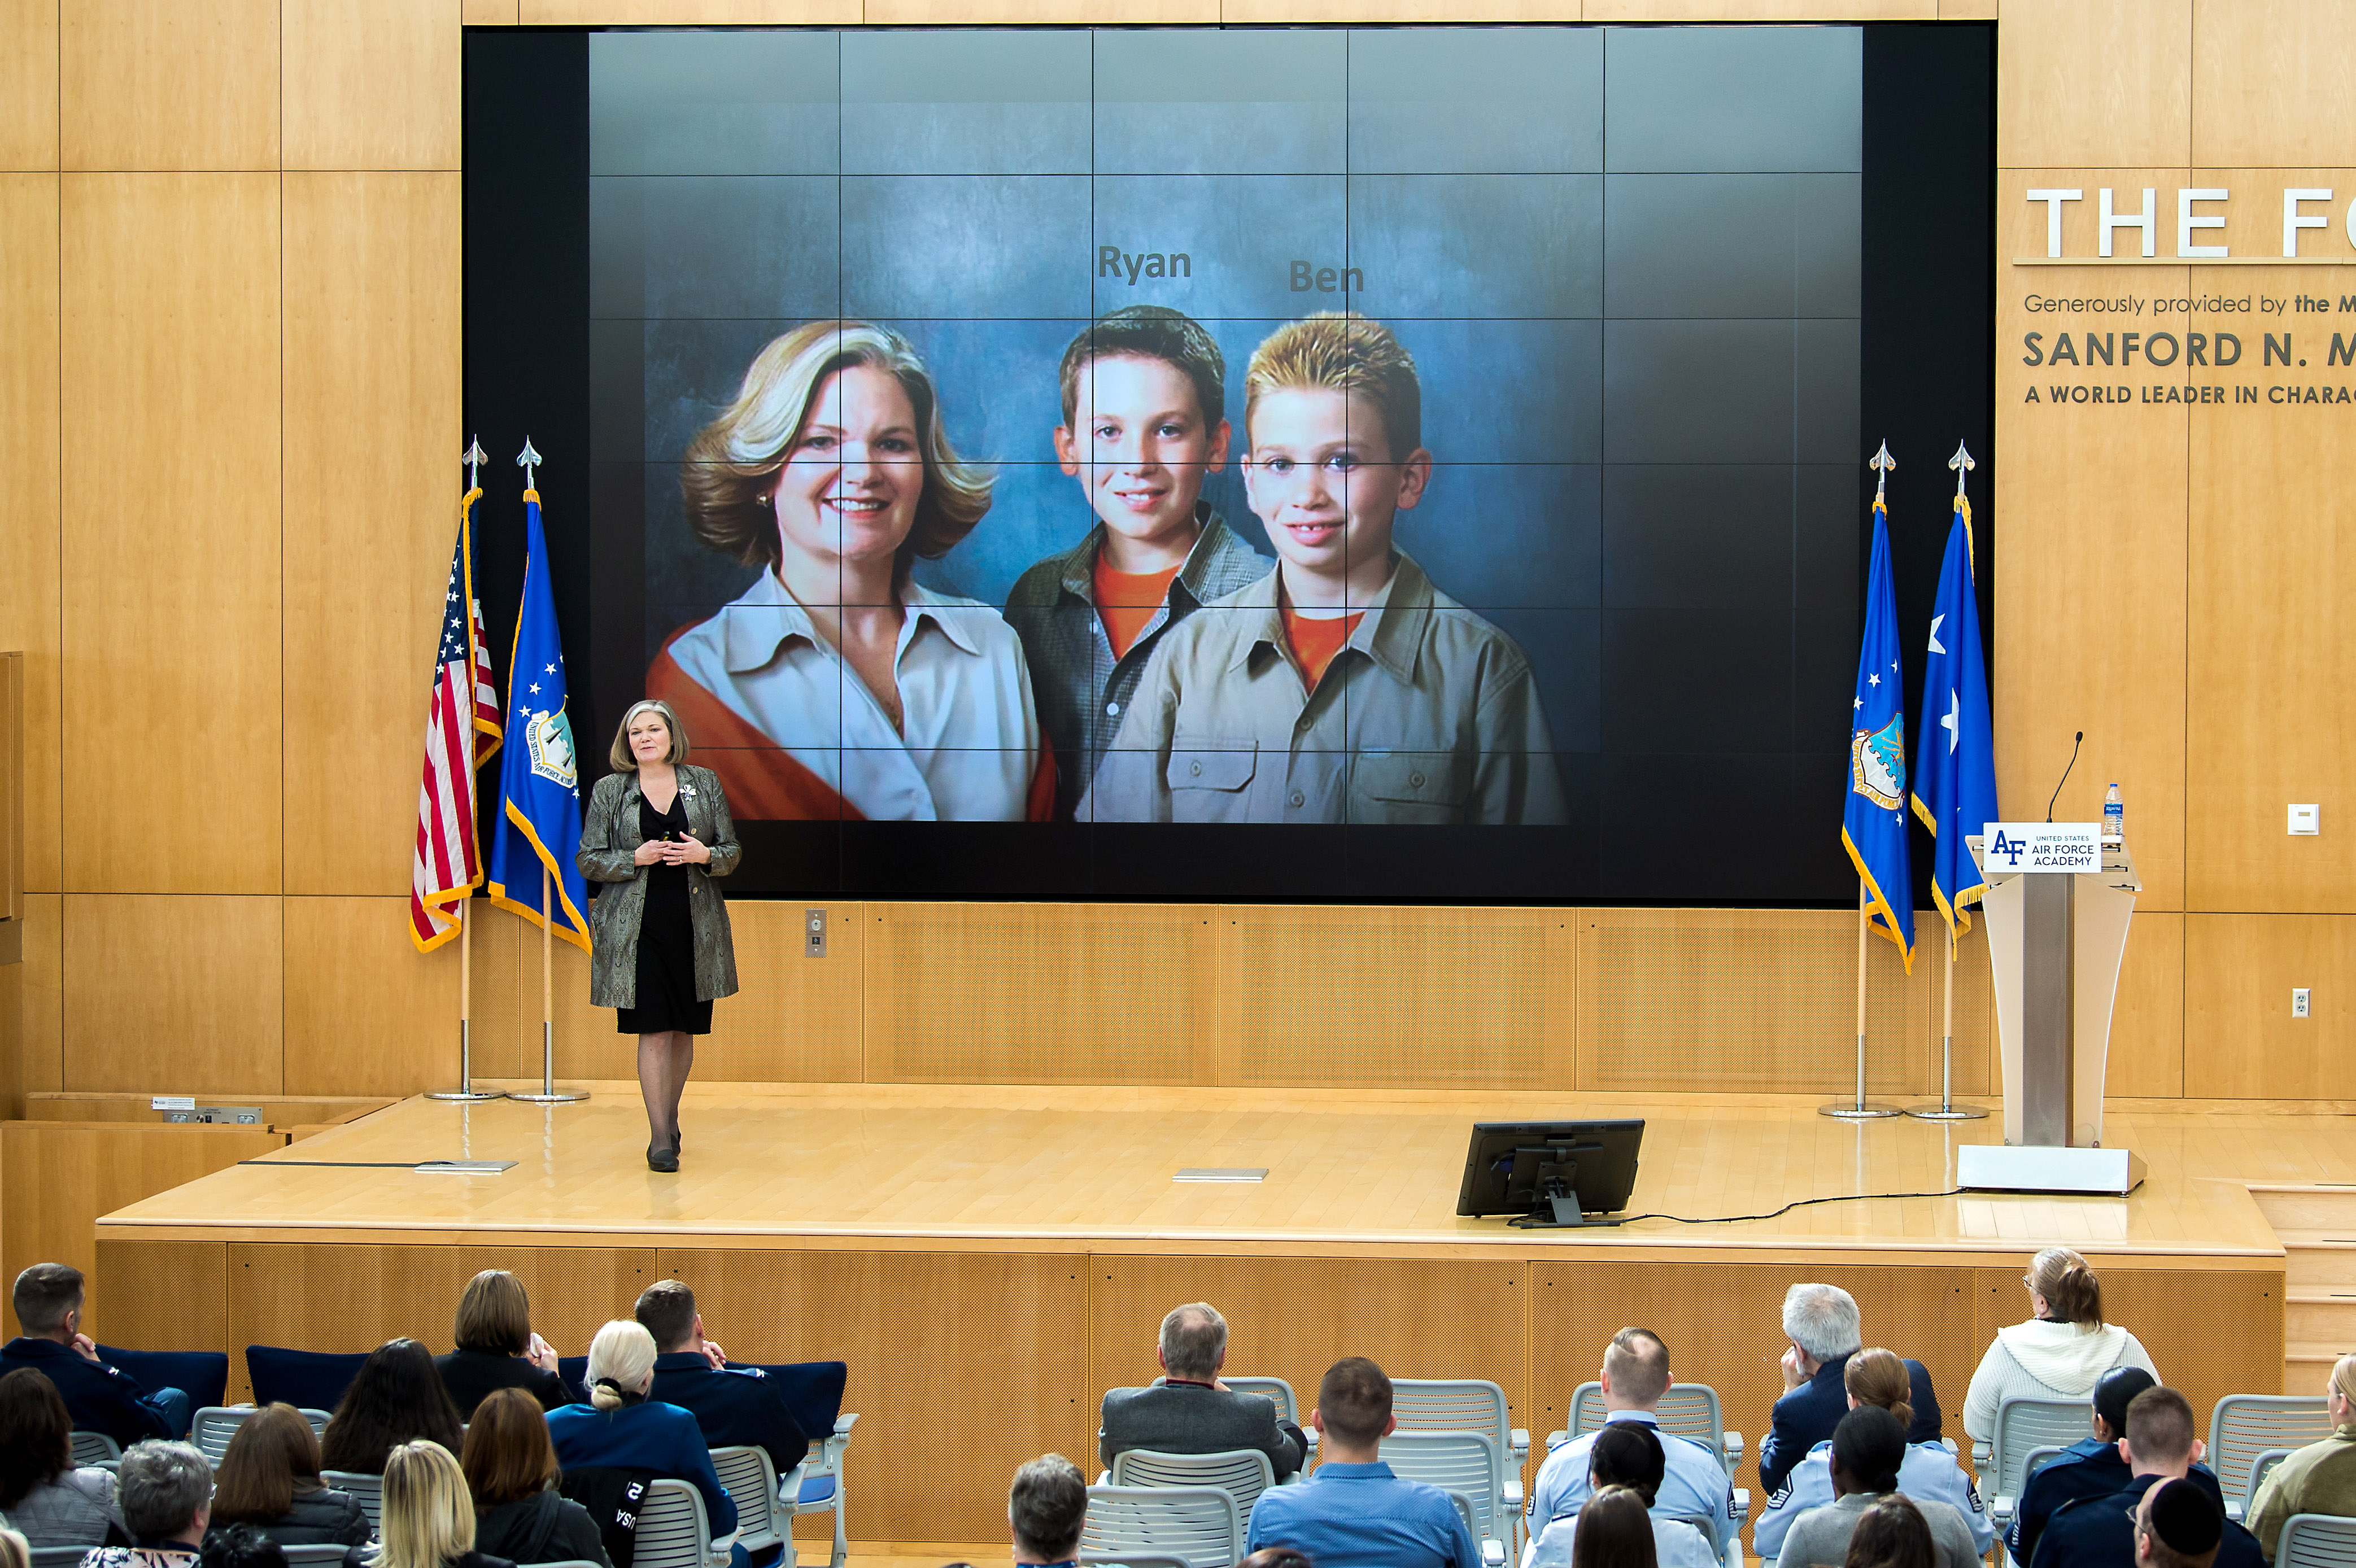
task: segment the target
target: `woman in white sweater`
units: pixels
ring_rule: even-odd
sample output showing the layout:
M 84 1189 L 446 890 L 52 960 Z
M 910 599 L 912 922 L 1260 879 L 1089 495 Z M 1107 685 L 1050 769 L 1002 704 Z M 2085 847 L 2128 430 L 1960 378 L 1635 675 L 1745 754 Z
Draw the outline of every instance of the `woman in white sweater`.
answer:
M 1971 1380 L 1964 1412 L 1965 1431 L 1976 1441 L 1992 1438 L 2002 1401 L 2011 1396 L 2056 1400 L 2091 1400 L 2095 1384 L 2105 1372 L 2121 1365 L 2139 1368 L 2159 1378 L 2145 1348 L 2130 1331 L 2104 1321 L 2099 1279 L 2081 1254 L 2067 1247 L 2049 1247 L 2037 1254 L 2023 1283 L 2030 1294 L 2032 1318 L 1999 1330 Z

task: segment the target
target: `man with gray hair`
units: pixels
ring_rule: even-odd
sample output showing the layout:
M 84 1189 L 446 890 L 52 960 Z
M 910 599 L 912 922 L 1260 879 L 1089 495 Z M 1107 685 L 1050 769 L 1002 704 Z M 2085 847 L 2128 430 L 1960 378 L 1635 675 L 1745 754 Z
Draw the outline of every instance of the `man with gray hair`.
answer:
M 1849 1405 L 1843 1375 L 1849 1358 L 1863 1347 L 1859 1309 L 1852 1295 L 1827 1283 L 1793 1285 L 1787 1291 L 1782 1308 L 1782 1327 L 1787 1344 L 1780 1362 L 1785 1392 L 1773 1405 L 1770 1432 L 1760 1451 L 1759 1467 L 1762 1488 L 1771 1496 L 1780 1489 L 1791 1470 L 1820 1442 L 1828 1442 Z M 1911 1383 L 1913 1423 L 1905 1438 L 1909 1444 L 1940 1441 L 1942 1434 L 1941 1413 L 1930 1375 L 1920 1361 L 1904 1358 Z
M 1088 1504 L 1086 1480 L 1077 1467 L 1061 1454 L 1050 1453 L 1019 1467 L 1010 1490 L 1008 1510 L 1014 1563 L 1028 1568 L 1066 1568 L 1076 1562 Z
M 136 1544 L 133 1547 L 112 1546 L 92 1550 L 83 1560 L 82 1568 L 158 1568 L 162 1563 L 194 1564 L 209 1523 L 213 1480 L 213 1466 L 198 1449 L 186 1442 L 150 1440 L 138 1443 L 124 1451 L 120 1461 L 118 1499 L 124 1523 Z
M 1266 1395 L 1237 1393 L 1220 1380 L 1227 1346 L 1227 1324 L 1214 1307 L 1198 1301 L 1174 1308 L 1162 1319 L 1156 1353 L 1165 1376 L 1159 1387 L 1113 1389 L 1103 1399 L 1099 1455 L 1108 1467 L 1119 1453 L 1133 1449 L 1184 1454 L 1209 1454 L 1252 1448 L 1267 1454 L 1280 1480 L 1301 1469 L 1307 1444 L 1297 1424 L 1279 1419 L 1273 1401 Z

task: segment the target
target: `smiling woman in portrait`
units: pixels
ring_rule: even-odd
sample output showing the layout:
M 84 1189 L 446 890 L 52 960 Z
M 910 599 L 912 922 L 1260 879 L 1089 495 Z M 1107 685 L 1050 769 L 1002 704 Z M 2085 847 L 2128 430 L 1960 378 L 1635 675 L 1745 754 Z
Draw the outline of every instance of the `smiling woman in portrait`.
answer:
M 674 635 L 648 671 L 648 695 L 669 701 L 695 734 L 741 817 L 767 819 L 1044 820 L 1055 794 L 1020 641 L 994 608 L 928 591 L 911 580 L 915 561 L 942 556 L 974 528 L 991 505 L 989 478 L 961 463 L 947 440 L 934 382 L 910 346 L 894 332 L 868 323 L 810 322 L 771 341 L 752 362 L 735 400 L 688 446 L 681 478 L 688 526 L 701 543 L 762 570 L 756 582 L 717 614 Z

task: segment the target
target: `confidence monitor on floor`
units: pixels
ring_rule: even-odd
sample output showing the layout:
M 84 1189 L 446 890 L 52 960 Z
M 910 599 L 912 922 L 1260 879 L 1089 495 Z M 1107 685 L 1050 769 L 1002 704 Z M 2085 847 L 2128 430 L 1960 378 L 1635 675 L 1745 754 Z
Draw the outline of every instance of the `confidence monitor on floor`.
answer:
M 1456 1212 L 1463 1216 L 1512 1215 L 1514 1223 L 1537 1229 L 1619 1222 L 1612 1220 L 1588 1220 L 1587 1215 L 1612 1215 L 1625 1210 L 1634 1182 L 1644 1121 L 1638 1119 L 1477 1124 L 1472 1128 Z

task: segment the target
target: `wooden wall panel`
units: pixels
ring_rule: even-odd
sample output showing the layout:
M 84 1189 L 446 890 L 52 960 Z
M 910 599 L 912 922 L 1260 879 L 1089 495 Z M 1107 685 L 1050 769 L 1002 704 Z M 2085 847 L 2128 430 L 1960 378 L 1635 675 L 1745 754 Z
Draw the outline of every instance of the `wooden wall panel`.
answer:
M 565 1355 L 584 1355 L 596 1328 L 610 1318 L 627 1317 L 638 1292 L 654 1278 L 655 1256 L 650 1250 L 485 1245 L 444 1246 L 238 1243 L 228 1248 L 228 1327 L 233 1346 L 255 1343 L 326 1351 L 366 1350 L 397 1336 L 419 1339 L 437 1354 L 451 1349 L 454 1311 L 467 1282 L 481 1269 L 504 1268 L 519 1275 L 531 1299 L 533 1328 Z M 233 1359 L 230 1392 L 232 1403 L 252 1393 L 241 1357 Z
M 52 174 L 0 174 L 0 648 L 25 653 L 22 779 L 26 888 L 54 892 L 59 886 L 60 710 L 59 310 L 59 180 Z
M 2004 168 L 2043 168 L 2093 165 L 2183 165 L 2191 161 L 2191 0 L 2002 0 L 1997 42 L 1997 164 Z
M 742 901 L 729 906 L 742 991 L 715 1005 L 713 1032 L 698 1046 L 697 1073 L 717 1080 L 858 1082 L 864 1079 L 865 956 L 870 930 L 862 903 L 828 904 L 828 956 L 811 959 L 803 951 L 803 918 L 804 901 Z
M 301 64 L 284 80 L 284 166 L 290 170 L 455 170 L 460 167 L 462 79 L 460 0 L 284 0 L 284 58 Z
M 518 0 L 519 21 L 525 26 L 606 27 L 652 26 L 693 27 L 741 25 L 795 26 L 858 26 L 863 19 L 860 0 Z
M 2178 913 L 2138 911 L 2134 916 L 2115 994 L 2104 1090 L 2111 1096 L 2175 1098 L 2185 1093 L 2185 916 Z
M 2356 1099 L 2356 916 L 2192 913 L 2185 918 L 2185 1093 L 2192 1098 L 2297 1098 Z M 2312 1017 L 2293 1019 L 2290 990 L 2297 986 L 2312 989 Z
M 18 974 L 21 1017 L 19 1082 L 25 1092 L 59 1088 L 62 1080 L 62 898 L 55 894 L 28 894 L 26 900 L 26 924 L 21 962 L 13 967 Z
M 455 944 L 421 956 L 407 939 L 407 899 L 309 896 L 284 899 L 284 1092 L 298 1094 L 378 1094 L 402 1096 L 455 1084 L 457 1072 L 457 999 L 459 955 Z
M 67 1263 L 94 1276 L 98 1267 L 94 1226 L 97 1217 L 285 1145 L 286 1136 L 260 1128 L 196 1125 L 12 1122 L 0 1125 L 0 1189 L 8 1194 L 5 1212 L 0 1212 L 0 1276 L 12 1280 L 24 1268 L 43 1261 Z M 104 1293 L 92 1290 L 86 1309 L 87 1332 L 103 1339 L 109 1320 Z
M 1006 1485 L 1017 1465 L 1048 1451 L 1063 1452 L 1092 1474 L 1096 1405 L 1087 1396 L 1087 1263 L 1084 1257 L 910 1253 L 777 1253 L 664 1248 L 657 1256 L 659 1275 L 685 1279 L 693 1289 L 709 1334 L 737 1359 L 755 1361 L 842 1359 L 851 1369 L 844 1406 L 863 1418 L 847 1456 L 845 1495 L 860 1498 L 853 1527 L 862 1537 L 901 1541 L 985 1541 L 1003 1534 Z M 976 1397 L 976 1377 L 989 1380 L 989 1397 Z
M 465 26 L 515 26 L 519 20 L 519 0 L 462 0 L 462 19 Z
M 2285 165 L 2356 162 L 2356 138 L 2336 107 L 2344 101 L 2346 82 L 2356 76 L 2356 35 L 2347 7 L 2337 0 L 2193 0 L 2190 63 L 2192 159 L 2202 164 Z
M 61 6 L 59 90 L 62 166 L 70 171 L 273 170 L 278 166 L 281 39 L 278 0 L 75 0 Z M 175 260 L 195 260 L 191 252 L 165 246 Z
M 279 181 L 275 175 L 69 176 L 62 198 L 64 509 L 76 522 L 63 541 L 65 698 L 65 886 L 80 892 L 276 892 L 280 886 L 280 297 Z M 107 3 L 80 9 L 80 27 L 133 7 Z M 201 52 L 174 63 L 175 74 L 198 80 Z M 116 107 L 137 77 L 112 84 Z M 228 6 L 219 29 L 232 33 L 237 11 Z
M 96 1245 L 97 1273 L 90 1278 L 91 1302 L 103 1304 L 105 1343 L 124 1349 L 166 1350 L 218 1348 L 229 1356 L 233 1377 L 242 1372 L 242 1347 L 230 1345 L 227 1309 L 227 1243 L 200 1242 L 128 1243 L 103 1241 Z
M 426 691 L 463 487 L 461 416 L 461 176 L 446 173 L 289 173 L 285 177 L 284 491 L 293 503 L 284 545 L 284 845 L 288 892 L 407 894 L 416 814 Z
M 187 1093 L 283 1093 L 284 934 L 281 900 L 262 897 L 70 895 L 64 899 L 62 987 L 64 1089 Z
M 58 167 L 59 37 L 60 6 L 56 0 L 6 0 L 0 4 L 0 170 L 54 170 Z

